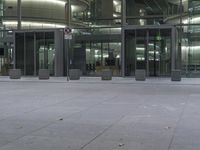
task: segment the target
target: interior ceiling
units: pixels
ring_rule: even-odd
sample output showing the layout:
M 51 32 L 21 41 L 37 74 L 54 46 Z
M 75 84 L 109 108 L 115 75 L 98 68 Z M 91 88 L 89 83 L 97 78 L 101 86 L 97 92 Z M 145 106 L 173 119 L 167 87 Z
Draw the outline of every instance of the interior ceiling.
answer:
M 143 0 L 143 1 L 147 8 L 147 11 L 149 11 L 149 13 L 158 13 L 156 14 L 161 13 L 164 11 L 162 10 L 164 10 L 168 7 L 166 7 L 168 4 L 168 0 Z
M 134 0 L 138 3 L 141 3 L 146 5 L 146 9 L 148 12 L 149 13 L 156 14 L 160 14 L 164 11 L 165 11 L 169 3 L 176 4 L 174 5 L 178 5 L 180 4 L 180 0 Z M 186 9 L 188 1 L 189 0 L 182 0 L 183 4 L 185 7 Z

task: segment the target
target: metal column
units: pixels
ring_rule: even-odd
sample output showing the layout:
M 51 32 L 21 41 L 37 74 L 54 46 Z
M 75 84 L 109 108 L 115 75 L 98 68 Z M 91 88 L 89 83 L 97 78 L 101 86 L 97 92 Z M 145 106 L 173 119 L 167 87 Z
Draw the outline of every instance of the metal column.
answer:
M 26 75 L 26 55 L 27 57 L 26 52 L 26 33 L 23 34 L 24 38 L 24 75 Z
M 62 73 L 64 73 L 63 71 L 64 67 L 63 65 L 64 63 L 63 58 L 64 60 L 63 53 L 64 55 L 63 48 L 63 31 L 57 30 L 55 31 L 54 32 L 54 37 L 55 49 L 56 49 L 55 53 L 54 74 L 57 77 L 65 75 Z
M 182 68 L 182 45 L 183 31 L 183 10 L 184 12 L 183 7 L 183 0 L 180 0 L 180 23 L 179 38 L 178 48 L 177 55 L 177 60 L 176 69 L 177 69 L 181 70 Z
M 68 5 L 67 10 L 68 10 L 67 15 L 67 23 L 68 27 L 70 27 L 71 21 L 71 0 L 68 0 L 68 4 L 67 7 Z
M 17 29 L 20 30 L 21 30 L 21 0 L 17 0 L 17 14 L 18 22 Z
M 126 26 L 126 0 L 122 0 L 122 14 L 121 21 L 122 25 L 121 34 L 121 76 L 124 77 L 125 75 L 125 31 L 124 27 Z
M 37 58 L 36 45 L 36 33 L 34 31 L 34 76 L 38 75 L 37 74 Z
M 16 41 L 16 32 L 13 32 L 13 40 L 14 44 L 13 51 L 12 57 L 13 55 L 13 69 L 16 69 L 16 43 L 15 45 Z
M 171 70 L 175 70 L 176 68 L 176 29 L 177 28 L 173 27 L 171 33 Z
M 65 18 L 66 16 L 65 20 L 66 18 L 66 23 L 67 27 L 70 27 L 71 23 L 71 0 L 68 0 L 66 4 L 65 5 Z M 69 56 L 70 42 L 69 38 L 68 40 L 67 38 L 65 41 L 65 57 L 66 61 L 64 61 L 68 63 L 66 64 L 67 66 L 67 81 L 69 81 L 69 62 L 70 64 Z
M 122 26 L 125 26 L 126 24 L 126 0 L 122 0 Z
M 145 54 L 146 68 L 146 76 L 149 76 L 149 44 L 148 46 L 149 42 L 149 30 L 146 30 L 146 35 L 145 48 Z

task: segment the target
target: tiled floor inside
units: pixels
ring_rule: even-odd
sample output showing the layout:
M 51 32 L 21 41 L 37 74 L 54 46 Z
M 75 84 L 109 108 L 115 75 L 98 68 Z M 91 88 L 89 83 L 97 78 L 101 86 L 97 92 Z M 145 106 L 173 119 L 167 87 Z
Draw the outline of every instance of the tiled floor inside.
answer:
M 200 79 L 190 80 L 185 80 L 180 83 L 173 83 L 165 79 L 150 79 L 145 82 L 136 82 L 131 79 L 115 79 L 112 81 L 105 82 L 98 79 L 83 79 L 80 81 L 67 83 L 64 79 L 52 79 L 48 81 L 39 81 L 36 79 L 23 79 L 15 81 L 11 81 L 2 77 L 0 80 L 0 150 L 200 150 L 200 83 Z

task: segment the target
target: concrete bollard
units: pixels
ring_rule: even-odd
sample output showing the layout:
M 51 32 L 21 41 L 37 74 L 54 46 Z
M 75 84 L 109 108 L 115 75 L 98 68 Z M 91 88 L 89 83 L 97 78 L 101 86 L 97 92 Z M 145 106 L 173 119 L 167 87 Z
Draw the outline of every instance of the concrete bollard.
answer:
M 9 75 L 10 79 L 21 79 L 21 69 L 10 69 L 9 71 Z
M 108 69 L 104 69 L 106 70 L 102 70 L 102 75 L 101 76 L 102 80 L 112 80 L 112 70 Z
M 172 70 L 171 75 L 171 81 L 181 81 L 181 70 Z
M 80 80 L 80 69 L 70 69 L 69 72 L 69 76 L 70 80 Z
M 146 79 L 146 71 L 143 69 L 137 69 L 135 72 L 135 80 L 138 81 L 145 81 Z
M 49 71 L 48 69 L 39 69 L 39 75 L 38 76 L 40 80 L 48 80 L 50 78 Z

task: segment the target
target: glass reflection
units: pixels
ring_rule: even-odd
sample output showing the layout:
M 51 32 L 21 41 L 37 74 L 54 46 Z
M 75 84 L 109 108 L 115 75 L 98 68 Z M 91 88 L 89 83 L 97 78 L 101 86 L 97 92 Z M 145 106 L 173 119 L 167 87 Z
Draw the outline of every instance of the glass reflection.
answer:
M 71 65 L 74 67 L 72 68 L 78 67 L 83 73 L 83 75 L 92 76 L 97 76 L 101 75 L 102 70 L 105 69 L 111 69 L 113 73 L 114 76 L 119 76 L 120 74 L 120 63 L 121 47 L 121 43 L 115 43 L 111 42 L 107 43 L 101 42 L 102 43 L 97 43 L 89 42 L 91 43 L 87 43 L 81 44 L 82 43 L 76 44 L 76 46 L 74 49 L 78 50 L 77 49 L 78 44 L 79 46 L 79 51 L 81 51 L 81 47 L 82 47 L 85 54 L 85 58 L 83 60 L 82 58 L 82 63 L 78 65 L 80 66 L 75 65 Z M 73 56 L 71 57 L 75 58 L 77 58 L 72 60 L 74 63 L 80 61 L 80 58 Z M 83 66 L 84 64 L 85 66 L 85 67 Z

